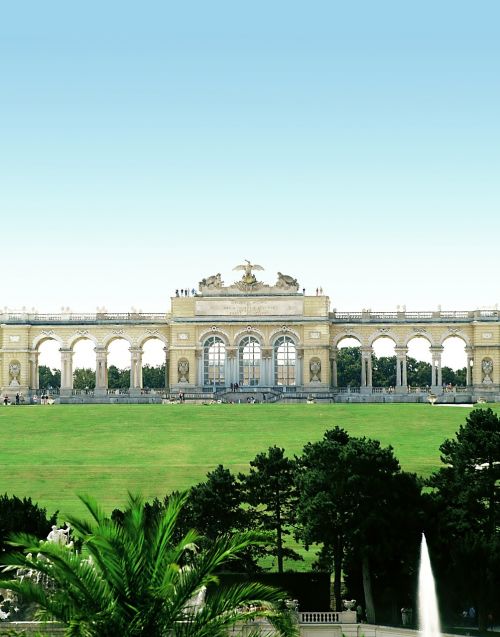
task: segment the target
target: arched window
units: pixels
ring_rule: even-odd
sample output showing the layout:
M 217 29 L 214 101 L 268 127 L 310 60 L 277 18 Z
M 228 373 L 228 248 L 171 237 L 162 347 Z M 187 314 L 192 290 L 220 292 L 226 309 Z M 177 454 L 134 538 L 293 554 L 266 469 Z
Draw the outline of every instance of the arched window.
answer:
M 288 386 L 296 385 L 296 362 L 297 358 L 296 351 L 296 347 L 294 342 L 289 336 L 282 336 L 275 341 L 274 348 L 274 381 L 275 385 Z
M 259 385 L 260 377 L 261 347 L 256 338 L 252 336 L 247 336 L 240 341 L 239 350 L 239 384 L 243 386 L 254 386 Z
M 203 372 L 204 386 L 225 385 L 225 376 L 224 372 L 225 366 L 225 345 L 221 338 L 216 336 L 212 336 L 205 341 L 204 346 L 204 351 L 203 362 L 204 368 Z

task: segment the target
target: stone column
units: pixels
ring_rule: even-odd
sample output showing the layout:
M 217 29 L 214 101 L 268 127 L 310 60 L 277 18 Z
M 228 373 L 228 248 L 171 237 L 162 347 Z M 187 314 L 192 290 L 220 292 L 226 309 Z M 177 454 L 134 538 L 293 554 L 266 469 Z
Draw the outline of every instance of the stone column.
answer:
M 338 381 L 337 358 L 338 350 L 335 346 L 335 348 L 331 348 L 330 352 L 331 368 L 331 386 L 335 388 L 338 386 Z
M 304 383 L 303 378 L 303 371 L 304 351 L 303 347 L 297 347 L 296 352 L 296 388 L 302 387 Z
M 435 394 L 438 391 L 442 392 L 442 377 L 441 360 L 441 356 L 443 351 L 443 347 L 431 347 L 430 349 L 432 356 L 432 387 Z
M 165 391 L 168 392 L 169 390 L 169 364 L 170 354 L 168 346 L 166 346 L 162 349 L 165 353 Z
M 402 377 L 401 358 L 396 353 L 396 387 L 400 388 L 402 385 Z
M 95 396 L 102 396 L 107 394 L 108 385 L 107 368 L 107 348 L 103 347 L 96 347 L 95 350 L 96 356 L 96 373 Z
M 274 384 L 271 379 L 272 371 L 272 359 L 273 349 L 270 347 L 263 347 L 261 350 L 261 372 L 260 385 L 265 386 L 270 386 Z
M 196 370 L 197 376 L 195 379 L 195 383 L 198 387 L 202 388 L 204 384 L 204 374 L 203 361 L 204 349 L 199 347 L 195 349 Z
M 138 372 L 139 378 L 138 382 L 140 388 L 143 388 L 144 384 L 143 383 L 143 366 L 142 359 L 143 351 L 141 348 L 138 354 Z
M 395 347 L 396 361 L 396 391 L 401 392 L 405 392 L 408 390 L 407 371 L 407 358 L 408 348 L 404 347 Z
M 131 358 L 129 384 L 129 388 L 131 391 L 135 388 L 136 384 L 136 360 L 135 355 L 129 347 L 129 352 L 131 352 Z
M 465 350 L 467 355 L 466 374 L 466 386 L 468 387 L 473 385 L 472 372 L 473 362 L 474 356 L 472 347 L 466 347 Z
M 225 385 L 229 387 L 231 383 L 235 384 L 235 383 L 239 382 L 238 375 L 237 362 L 238 348 L 234 346 L 226 346 L 225 350 L 226 354 L 226 368 L 227 374 L 225 380 Z
M 72 363 L 73 353 L 72 349 L 68 349 L 60 348 L 61 358 L 61 396 L 68 396 L 72 394 L 73 384 L 73 372 Z
M 135 348 L 131 347 L 129 350 L 131 354 L 130 377 L 130 393 L 137 394 L 141 394 L 142 384 L 142 356 L 143 350 L 140 348 Z
M 361 347 L 362 370 L 361 377 L 361 386 L 367 393 L 371 393 L 372 385 L 372 359 L 373 347 Z
M 402 384 L 404 388 L 407 388 L 408 384 L 407 375 L 407 354 L 408 350 L 406 347 L 403 355 L 401 363 L 402 367 Z
M 37 390 L 39 389 L 39 366 L 38 362 L 39 356 L 39 352 L 35 350 L 30 352 L 29 358 L 30 368 L 30 389 Z

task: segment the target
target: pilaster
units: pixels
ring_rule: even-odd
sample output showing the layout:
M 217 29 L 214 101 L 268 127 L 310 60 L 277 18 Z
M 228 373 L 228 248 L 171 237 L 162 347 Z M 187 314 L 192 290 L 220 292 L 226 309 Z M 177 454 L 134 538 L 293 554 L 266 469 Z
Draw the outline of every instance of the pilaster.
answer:
M 106 395 L 108 387 L 107 364 L 107 348 L 103 347 L 95 347 L 96 359 L 96 376 L 95 395 L 98 396 Z
M 73 388 L 73 349 L 60 348 L 61 358 L 61 396 L 70 396 Z
M 130 372 L 130 393 L 136 395 L 141 393 L 142 387 L 142 359 L 143 349 L 136 347 L 129 348 L 131 357 Z
M 441 363 L 443 348 L 441 345 L 436 347 L 431 347 L 430 350 L 432 357 L 432 363 L 431 388 L 434 393 L 442 393 L 442 370 Z
M 338 378 L 337 359 L 338 349 L 332 347 L 330 350 L 331 374 L 331 387 L 338 387 Z

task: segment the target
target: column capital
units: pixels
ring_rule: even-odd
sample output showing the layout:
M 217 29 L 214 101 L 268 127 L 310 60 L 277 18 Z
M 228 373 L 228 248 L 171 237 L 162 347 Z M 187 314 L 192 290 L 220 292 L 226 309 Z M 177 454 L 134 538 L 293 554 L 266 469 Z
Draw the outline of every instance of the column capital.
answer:
M 407 355 L 408 353 L 408 347 L 404 346 L 396 346 L 394 349 L 395 353 L 397 357 L 403 357 Z
M 236 358 L 238 351 L 238 347 L 234 346 L 226 346 L 225 351 L 227 359 L 231 360 Z
M 337 360 L 338 353 L 338 349 L 335 347 L 330 347 L 329 354 L 330 361 L 331 360 Z
M 142 355 L 143 353 L 143 349 L 140 347 L 130 347 L 129 349 L 129 353 L 138 355 L 136 354 Z
M 444 347 L 442 346 L 431 346 L 430 349 L 431 354 L 436 355 L 436 356 L 442 354 L 444 350 Z

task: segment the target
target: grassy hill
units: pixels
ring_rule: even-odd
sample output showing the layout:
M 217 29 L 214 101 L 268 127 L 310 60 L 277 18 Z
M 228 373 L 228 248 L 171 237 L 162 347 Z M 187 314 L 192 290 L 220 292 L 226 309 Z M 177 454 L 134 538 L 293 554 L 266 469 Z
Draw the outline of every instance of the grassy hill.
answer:
M 305 442 L 318 440 L 327 429 L 339 424 L 353 435 L 379 439 L 385 445 L 392 445 L 404 469 L 427 475 L 439 465 L 439 446 L 445 438 L 453 436 L 459 425 L 464 422 L 471 408 L 433 407 L 429 405 L 303 405 L 243 405 L 148 405 L 16 406 L 0 409 L 0 427 L 3 433 L 0 460 L 0 491 L 21 496 L 29 496 L 52 512 L 82 512 L 74 494 L 89 492 L 99 498 L 109 510 L 122 504 L 127 490 L 151 497 L 164 495 L 174 489 L 183 489 L 203 479 L 208 471 L 221 462 L 234 472 L 246 471 L 249 461 L 259 452 L 275 444 L 285 448 L 288 455 L 299 454 Z

